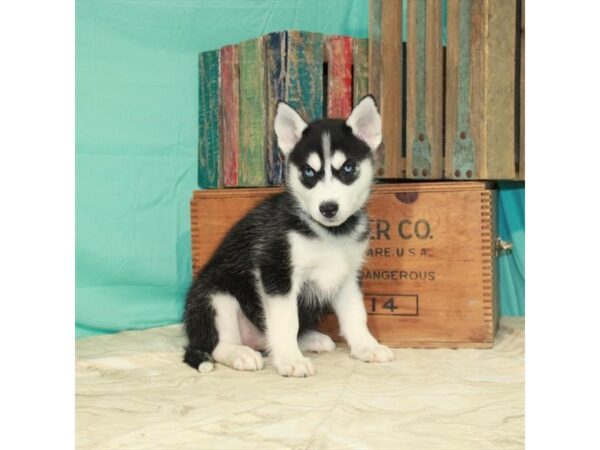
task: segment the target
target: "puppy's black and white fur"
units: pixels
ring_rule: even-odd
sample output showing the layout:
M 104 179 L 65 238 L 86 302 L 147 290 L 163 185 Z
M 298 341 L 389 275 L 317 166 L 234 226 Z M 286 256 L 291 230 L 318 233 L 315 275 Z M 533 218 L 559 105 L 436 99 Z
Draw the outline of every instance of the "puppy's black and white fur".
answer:
M 259 370 L 265 365 L 260 350 L 267 350 L 275 369 L 283 376 L 308 376 L 314 373 L 313 364 L 301 351 L 321 352 L 334 350 L 335 345 L 329 337 L 315 330 L 320 315 L 332 309 L 338 317 L 341 330 L 350 347 L 351 355 L 363 361 L 382 362 L 394 359 L 391 350 L 376 341 L 367 328 L 367 316 L 357 278 L 368 242 L 368 219 L 364 209 L 374 178 L 373 155 L 381 141 L 381 121 L 374 99 L 368 95 L 358 103 L 347 120 L 325 119 L 307 124 L 287 103 L 279 102 L 274 127 L 279 146 L 285 157 L 286 191 L 266 199 L 233 227 L 204 268 L 198 273 L 188 294 L 184 320 L 189 343 L 183 361 L 202 372 L 213 370 L 215 361 L 239 370 Z

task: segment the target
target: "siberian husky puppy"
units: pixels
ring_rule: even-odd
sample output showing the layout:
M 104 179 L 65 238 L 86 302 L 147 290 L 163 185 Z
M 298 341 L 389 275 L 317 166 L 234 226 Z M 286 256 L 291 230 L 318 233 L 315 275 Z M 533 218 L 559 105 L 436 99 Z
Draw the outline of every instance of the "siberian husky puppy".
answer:
M 367 95 L 356 106 L 347 119 L 322 119 L 308 124 L 285 102 L 278 103 L 274 126 L 279 146 L 285 158 L 286 191 L 267 198 L 232 228 L 207 264 L 197 275 L 188 293 L 184 319 L 189 344 L 185 351 L 184 361 L 201 372 L 213 370 L 215 362 L 240 370 L 259 370 L 265 366 L 261 351 L 266 351 L 278 373 L 284 376 L 305 377 L 314 374 L 313 364 L 302 352 L 322 352 L 335 350 L 335 344 L 329 337 L 315 330 L 320 315 L 333 309 L 339 320 L 341 332 L 347 341 L 352 356 L 365 362 L 385 362 L 393 359 L 392 350 L 376 341 L 367 328 L 367 317 L 357 277 L 368 243 L 368 217 L 364 210 L 374 178 L 374 153 L 381 142 L 381 120 L 373 97 Z

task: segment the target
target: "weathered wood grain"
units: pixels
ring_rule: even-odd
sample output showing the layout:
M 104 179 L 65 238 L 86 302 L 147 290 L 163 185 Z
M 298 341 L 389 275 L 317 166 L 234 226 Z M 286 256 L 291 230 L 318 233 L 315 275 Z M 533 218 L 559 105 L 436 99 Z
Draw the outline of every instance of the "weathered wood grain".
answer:
M 382 0 L 369 0 L 369 27 L 368 50 L 368 87 L 369 93 L 373 95 L 379 107 L 381 114 L 382 88 L 382 45 L 381 41 L 382 37 Z M 384 175 L 385 157 L 385 147 L 386 143 L 385 137 L 375 155 L 376 175 L 381 178 Z
M 353 85 L 352 78 L 353 53 L 352 44 L 352 38 L 348 36 L 327 36 L 325 40 L 325 59 L 327 63 L 328 72 L 327 77 L 327 117 L 332 118 L 348 118 L 352 109 L 352 89 Z
M 402 154 L 403 120 L 402 116 L 403 90 L 403 76 L 402 72 L 403 64 L 402 23 L 402 0 L 384 0 L 381 5 L 381 83 L 379 100 L 381 110 L 383 139 L 382 150 L 383 158 L 377 174 L 384 178 L 400 178 L 405 176 L 405 162 Z
M 240 144 L 238 173 L 238 181 L 240 186 L 264 186 L 266 182 L 266 166 L 267 130 L 267 109 L 266 102 L 267 94 L 265 48 L 264 37 L 245 41 L 239 44 L 240 56 L 240 122 L 239 126 Z
M 515 175 L 515 41 L 516 2 L 501 0 L 448 0 L 446 102 L 446 144 L 445 177 L 453 179 L 513 179 Z
M 369 94 L 369 85 L 368 64 L 369 44 L 368 39 L 353 38 L 353 106 L 357 104 L 360 99 Z
M 222 185 L 219 122 L 219 50 L 214 50 L 199 54 L 199 115 L 198 124 L 199 128 L 198 143 L 198 183 L 201 188 L 215 188 Z
M 374 96 L 379 104 L 381 101 L 381 69 L 382 63 L 381 44 L 382 0 L 369 0 L 369 23 L 368 54 L 368 91 Z
M 238 186 L 239 142 L 239 49 L 237 45 L 229 45 L 220 49 L 220 75 L 221 79 L 220 112 L 220 125 L 221 145 L 223 172 L 223 183 L 225 187 L 234 187 Z
M 407 67 L 407 125 L 406 174 L 407 178 L 424 179 L 441 179 L 443 167 L 443 135 L 442 131 L 443 111 L 443 62 L 442 47 L 441 0 L 408 0 Z
M 525 0 L 518 0 L 518 7 L 520 7 L 520 17 L 519 30 L 520 32 L 518 38 L 520 38 L 520 56 L 519 90 L 519 142 L 519 164 L 518 179 L 525 180 Z
M 274 130 L 274 121 L 278 100 L 288 101 L 285 79 L 286 75 L 287 53 L 287 31 L 270 33 L 265 38 L 266 42 L 267 86 L 267 180 L 269 185 L 281 185 L 283 181 L 283 157 L 278 147 L 276 136 Z
M 309 122 L 323 117 L 324 112 L 323 97 L 323 34 L 301 31 L 288 31 L 287 71 L 286 84 L 289 104 L 298 112 L 305 121 Z
M 480 169 L 483 179 L 515 179 L 515 122 L 520 119 L 515 114 L 515 99 L 516 37 L 515 31 L 516 13 L 516 0 L 488 0 L 484 16 L 484 24 L 486 32 L 487 41 L 484 71 L 486 92 L 485 101 L 485 134 L 487 150 L 483 154 L 487 156 L 482 162 Z

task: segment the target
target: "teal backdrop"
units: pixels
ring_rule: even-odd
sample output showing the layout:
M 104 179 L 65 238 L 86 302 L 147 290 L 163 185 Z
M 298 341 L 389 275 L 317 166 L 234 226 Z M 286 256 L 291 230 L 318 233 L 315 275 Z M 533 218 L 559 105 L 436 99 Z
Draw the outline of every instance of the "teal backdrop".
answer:
M 180 321 L 187 287 L 191 280 L 189 199 L 197 181 L 198 53 L 278 30 L 293 29 L 368 37 L 368 0 L 76 0 L 76 337 L 164 325 Z M 524 190 L 522 184 L 509 183 L 501 190 L 499 225 L 504 238 L 515 242 L 515 251 L 500 259 L 501 305 L 503 314 L 522 315 L 524 311 Z

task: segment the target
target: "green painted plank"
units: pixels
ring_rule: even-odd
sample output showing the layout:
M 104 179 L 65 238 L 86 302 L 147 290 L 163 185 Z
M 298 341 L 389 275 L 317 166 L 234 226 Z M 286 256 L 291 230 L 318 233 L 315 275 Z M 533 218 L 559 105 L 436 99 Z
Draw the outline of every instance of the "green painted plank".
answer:
M 415 21 L 410 25 L 415 27 L 414 36 L 414 42 L 408 42 L 408 46 L 415 47 L 408 50 L 414 52 L 414 65 L 406 75 L 411 83 L 410 77 L 414 76 L 415 91 L 414 96 L 414 130 L 410 130 L 413 137 L 411 145 L 412 158 L 406 158 L 411 160 L 411 167 L 407 167 L 407 176 L 415 178 L 431 178 L 432 168 L 432 158 L 431 143 L 427 131 L 426 85 L 427 51 L 427 25 L 426 21 L 427 5 L 426 0 L 413 0 L 409 8 L 409 14 L 414 11 L 414 17 L 410 18 Z M 430 27 L 437 24 L 429 24 Z
M 368 39 L 353 38 L 353 45 L 353 105 L 356 105 L 359 100 L 369 93 L 368 78 Z
M 291 106 L 296 109 L 303 119 L 308 122 L 324 117 L 323 92 L 323 34 L 300 31 L 288 31 L 287 81 L 288 101 Z
M 266 181 L 267 115 L 266 94 L 267 90 L 265 68 L 265 46 L 264 37 L 256 39 L 245 41 L 239 44 L 240 74 L 240 118 L 239 131 L 240 135 L 239 178 L 238 176 L 239 186 L 266 186 Z
M 453 169 L 452 173 L 456 179 L 469 179 L 468 173 L 475 174 L 475 147 L 470 129 L 471 116 L 471 38 L 471 0 L 460 0 L 459 7 L 459 46 L 458 69 L 458 93 L 457 130 L 453 143 L 454 147 L 453 152 Z
M 198 157 L 198 183 L 201 188 L 215 188 L 222 185 L 221 166 L 219 123 L 219 49 L 199 54 L 199 122 Z

